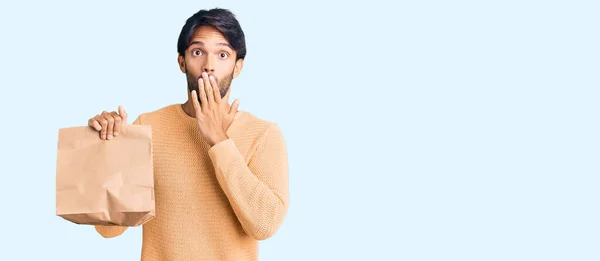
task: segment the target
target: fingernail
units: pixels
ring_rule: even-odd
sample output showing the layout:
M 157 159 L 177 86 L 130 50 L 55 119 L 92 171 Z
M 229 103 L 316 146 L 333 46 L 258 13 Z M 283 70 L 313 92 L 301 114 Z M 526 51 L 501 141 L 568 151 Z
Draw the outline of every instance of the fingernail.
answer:
M 102 135 L 102 139 L 106 139 L 106 135 Z
M 112 135 L 107 135 L 107 139 L 111 139 L 112 137 Z
M 114 135 L 116 137 L 120 134 L 118 132 L 114 132 L 113 136 Z

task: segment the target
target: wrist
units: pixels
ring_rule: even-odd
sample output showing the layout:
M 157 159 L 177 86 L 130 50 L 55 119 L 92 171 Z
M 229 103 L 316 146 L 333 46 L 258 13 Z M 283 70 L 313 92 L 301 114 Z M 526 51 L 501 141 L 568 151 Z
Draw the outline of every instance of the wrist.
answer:
M 230 138 L 227 136 L 228 135 L 224 133 L 217 136 L 217 137 L 208 142 L 210 146 L 211 147 L 212 147 L 217 144 Z

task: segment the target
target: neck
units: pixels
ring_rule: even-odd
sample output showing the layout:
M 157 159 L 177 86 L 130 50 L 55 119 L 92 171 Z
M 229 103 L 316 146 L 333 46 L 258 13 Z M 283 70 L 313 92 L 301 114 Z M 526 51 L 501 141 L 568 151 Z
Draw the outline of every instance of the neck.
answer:
M 186 102 L 181 105 L 184 112 L 189 116 L 193 118 L 195 118 L 196 113 L 195 110 L 192 100 L 192 97 L 191 92 L 188 92 L 188 98 Z

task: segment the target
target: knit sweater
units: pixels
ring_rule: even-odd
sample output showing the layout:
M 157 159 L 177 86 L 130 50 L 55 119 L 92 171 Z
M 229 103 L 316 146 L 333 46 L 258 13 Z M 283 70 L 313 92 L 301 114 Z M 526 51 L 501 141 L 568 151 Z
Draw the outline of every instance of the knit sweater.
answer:
M 210 147 L 201 136 L 196 119 L 187 115 L 178 103 L 139 116 L 132 124 L 150 125 L 152 129 L 156 211 L 156 217 L 142 226 L 141 261 L 213 260 L 258 260 L 258 241 L 268 238 L 278 230 L 287 212 L 289 199 L 288 184 L 288 166 L 286 146 L 278 125 L 258 118 L 249 113 L 239 109 L 227 132 L 229 138 Z M 128 227 L 95 225 L 95 229 L 101 236 L 108 238 L 120 236 Z

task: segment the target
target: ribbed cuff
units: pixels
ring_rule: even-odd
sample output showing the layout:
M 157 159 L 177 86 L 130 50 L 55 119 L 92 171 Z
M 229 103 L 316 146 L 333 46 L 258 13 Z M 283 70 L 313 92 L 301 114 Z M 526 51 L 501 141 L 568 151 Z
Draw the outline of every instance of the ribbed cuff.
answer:
M 241 156 L 235 145 L 235 142 L 231 139 L 227 139 L 218 143 L 213 146 L 208 150 L 208 154 L 213 163 L 214 166 L 222 169 L 222 168 L 226 167 L 229 163 L 237 160 L 241 158 Z

